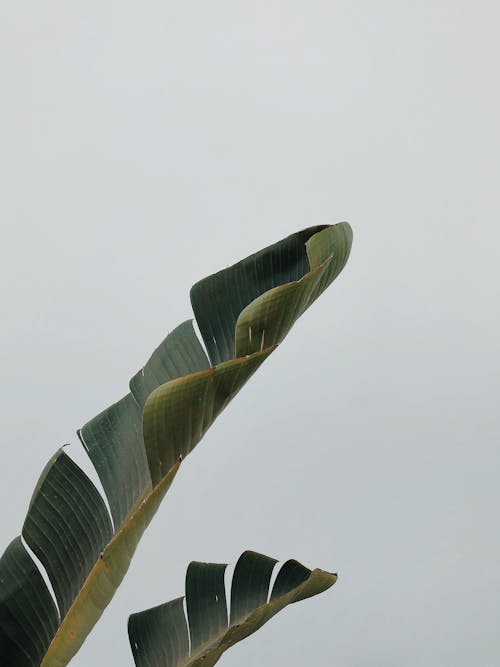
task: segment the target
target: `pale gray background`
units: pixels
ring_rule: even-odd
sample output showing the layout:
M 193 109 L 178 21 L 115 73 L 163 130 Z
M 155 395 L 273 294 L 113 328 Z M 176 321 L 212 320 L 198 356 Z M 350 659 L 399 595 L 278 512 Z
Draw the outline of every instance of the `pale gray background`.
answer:
M 186 463 L 142 543 L 126 581 L 72 665 L 133 665 L 124 628 L 127 614 L 182 594 L 185 568 L 191 559 L 233 562 L 245 547 L 339 571 L 339 583 L 324 596 L 291 608 L 220 661 L 227 666 L 491 667 L 500 665 L 499 386 L 499 117 L 500 7 L 497 1 L 221 1 L 4 0 L 0 7 L 1 139 L 1 334 L 2 402 L 1 549 L 19 532 L 32 490 L 46 459 L 88 419 L 125 393 L 128 381 L 168 330 L 190 315 L 188 291 L 194 281 L 304 226 L 348 219 L 356 230 L 351 262 L 337 282 L 301 320 L 280 349 L 237 398 Z

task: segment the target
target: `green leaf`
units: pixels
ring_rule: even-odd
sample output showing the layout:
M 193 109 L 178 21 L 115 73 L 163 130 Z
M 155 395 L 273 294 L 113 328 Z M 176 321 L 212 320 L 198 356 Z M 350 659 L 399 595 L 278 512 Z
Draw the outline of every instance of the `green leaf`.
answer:
M 151 481 L 142 432 L 142 414 L 146 396 L 159 386 L 174 379 L 204 370 L 209 366 L 208 361 L 195 334 L 191 320 L 178 325 L 155 351 L 145 366 L 130 381 L 131 393 L 101 413 L 85 425 L 79 433 L 81 439 L 97 471 L 109 502 L 115 526 L 120 526 L 131 513 L 146 491 L 151 489 Z
M 348 259 L 352 242 L 352 230 L 346 222 L 332 227 L 328 227 L 310 237 L 305 246 L 311 269 L 297 281 L 278 286 L 258 296 L 241 311 L 236 321 L 236 355 L 243 356 L 277 345 L 283 340 L 295 322 L 341 272 Z
M 23 526 L 22 534 L 28 545 L 43 564 L 52 583 L 61 615 L 65 616 L 103 550 L 112 537 L 113 532 L 108 512 L 102 499 L 95 487 L 83 472 L 61 449 L 40 480 Z
M 311 571 L 293 559 L 286 562 L 280 570 L 269 596 L 269 587 L 276 560 L 248 550 L 242 554 L 235 568 L 232 582 L 230 615 L 227 608 L 224 579 L 226 565 L 194 562 L 189 565 L 186 576 L 186 603 L 188 622 L 184 613 L 183 597 L 130 616 L 128 626 L 129 638 L 136 667 L 212 667 L 226 650 L 257 630 L 287 605 L 323 592 L 335 583 L 338 575 L 319 570 Z
M 238 317 L 242 310 L 258 297 L 275 287 L 299 280 L 310 271 L 310 267 L 305 244 L 315 233 L 327 227 L 323 225 L 309 228 L 296 233 L 242 260 L 233 266 L 218 272 L 196 283 L 191 290 L 191 301 L 194 313 L 209 356 L 213 365 L 235 358 L 235 328 Z
M 169 346 L 162 345 L 157 348 L 143 369 L 136 374 L 130 382 L 130 390 L 139 405 L 143 407 L 151 393 L 159 386 L 169 381 L 210 368 L 209 362 L 201 344 L 194 331 L 192 321 L 186 321 L 175 329 L 169 336 Z
M 196 335 L 191 321 L 186 321 L 171 332 L 140 371 L 130 380 L 130 392 L 84 425 L 77 433 L 100 479 L 112 515 L 88 476 L 62 451 L 57 452 L 45 468 L 35 489 L 23 528 L 23 538 L 45 568 L 56 597 L 57 622 L 42 623 L 34 610 L 30 617 L 35 649 L 26 649 L 23 666 L 64 667 L 75 654 L 113 596 L 126 573 L 137 544 L 179 469 L 180 461 L 190 453 L 219 414 L 284 337 L 295 320 L 341 271 L 348 257 L 352 237 L 348 223 L 305 229 L 196 284 L 191 291 L 192 304 L 211 362 Z M 45 599 L 34 562 L 22 543 L 14 542 L 0 561 L 0 645 L 5 648 L 1 659 L 16 665 L 26 632 L 25 598 L 31 595 Z M 16 586 L 10 586 L 14 548 L 23 566 L 16 570 Z
M 40 664 L 44 667 L 62 667 L 68 664 L 78 650 L 112 598 L 126 573 L 138 543 L 178 471 L 178 463 L 154 490 L 147 494 L 115 534 L 98 559 L 73 603 L 66 616 L 62 620 L 41 663 L 33 662 L 32 666 Z
M 143 417 L 144 437 L 153 485 L 157 484 L 177 460 L 186 457 L 198 443 L 215 419 L 274 349 L 273 348 L 246 357 L 223 362 L 216 367 L 199 373 L 189 375 L 161 386 L 152 393 L 145 406 Z
M 0 654 L 3 667 L 30 667 L 40 663 L 59 625 L 58 612 L 47 587 L 38 569 L 22 544 L 20 537 L 16 537 L 6 549 L 0 560 L 0 622 L 2 630 L 0 634 Z

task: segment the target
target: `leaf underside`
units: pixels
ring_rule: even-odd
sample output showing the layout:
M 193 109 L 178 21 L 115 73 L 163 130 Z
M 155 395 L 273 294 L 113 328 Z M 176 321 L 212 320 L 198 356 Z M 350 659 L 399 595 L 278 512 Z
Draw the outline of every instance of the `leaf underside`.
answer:
M 256 631 L 287 605 L 323 592 L 335 583 L 338 576 L 318 569 L 311 571 L 293 559 L 287 561 L 279 571 L 270 594 L 269 589 L 272 573 L 277 563 L 275 559 L 250 551 L 243 553 L 236 565 L 232 581 L 230 611 L 228 615 L 224 578 L 226 565 L 220 564 L 193 562 L 189 565 L 186 575 L 186 596 L 130 616 L 128 626 L 130 643 L 136 667 L 212 667 L 227 649 Z M 184 599 L 187 607 L 187 620 L 184 611 Z
M 191 291 L 192 306 L 208 357 L 194 331 L 192 320 L 182 323 L 168 335 L 141 370 L 130 380 L 129 393 L 84 425 L 77 433 L 102 483 L 111 513 L 88 476 L 60 449 L 47 464 L 34 491 L 22 531 L 22 541 L 18 536 L 7 548 L 0 560 L 0 652 L 3 667 L 65 667 L 75 654 L 113 596 L 128 568 L 136 546 L 173 480 L 183 458 L 189 454 L 218 415 L 286 335 L 295 321 L 343 269 L 349 255 L 353 235 L 347 223 L 305 229 L 195 284 Z M 56 606 L 23 540 L 45 568 L 55 594 Z

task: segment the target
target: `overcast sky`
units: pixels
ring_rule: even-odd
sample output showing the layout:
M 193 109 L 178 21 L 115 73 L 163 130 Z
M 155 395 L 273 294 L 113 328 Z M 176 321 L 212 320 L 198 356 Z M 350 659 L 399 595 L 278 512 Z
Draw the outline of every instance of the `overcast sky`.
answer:
M 191 315 L 188 292 L 193 282 L 302 227 L 348 219 L 356 234 L 350 262 L 338 280 L 303 317 L 280 348 L 238 396 L 187 461 L 144 538 L 126 580 L 72 665 L 134 665 L 125 632 L 127 615 L 183 594 L 184 572 L 190 560 L 233 562 L 246 547 L 339 572 L 339 582 L 322 596 L 291 607 L 221 659 L 221 665 L 317 667 L 498 667 L 500 663 L 499 304 L 500 6 L 496 0 L 424 0 L 192 1 L 29 0 L 0 3 L 0 138 L 2 447 L 0 551 L 19 533 L 34 485 L 46 461 L 62 443 L 77 443 L 75 429 L 127 392 L 128 381 L 168 331 Z

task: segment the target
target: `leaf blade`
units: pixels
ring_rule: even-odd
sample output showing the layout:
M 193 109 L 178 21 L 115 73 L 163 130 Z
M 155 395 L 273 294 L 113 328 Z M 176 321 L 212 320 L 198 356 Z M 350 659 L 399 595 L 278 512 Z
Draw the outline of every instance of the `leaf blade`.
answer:
M 247 357 L 231 360 L 211 369 L 177 379 L 162 385 L 151 394 L 146 403 L 143 415 L 143 428 L 147 454 L 152 482 L 156 485 L 179 457 L 185 458 L 196 446 L 215 419 L 274 349 L 269 349 Z
M 234 612 L 232 603 L 230 620 L 223 624 L 222 603 L 220 598 L 217 602 L 216 621 L 213 620 L 214 598 L 221 589 L 221 579 L 226 566 L 222 564 L 206 563 L 190 563 L 186 579 L 186 593 L 188 608 L 188 621 L 192 639 L 191 653 L 174 651 L 174 639 L 180 628 L 184 628 L 186 621 L 184 615 L 180 613 L 182 597 L 172 602 L 177 604 L 178 613 L 175 619 L 168 613 L 170 602 L 129 616 L 128 633 L 136 667 L 213 667 L 225 651 L 257 630 L 287 605 L 320 593 L 333 586 L 338 576 L 318 569 L 312 571 L 295 561 L 288 561 L 283 567 L 284 572 L 277 587 L 272 588 L 276 595 L 268 600 L 268 586 L 276 560 L 255 552 L 247 551 L 242 554 L 236 566 L 233 578 L 231 598 L 237 606 Z M 189 614 L 189 607 L 196 608 L 197 614 Z M 195 584 L 190 580 L 195 577 Z
M 0 653 L 4 667 L 29 667 L 40 662 L 48 647 L 59 623 L 59 615 L 50 593 L 38 569 L 22 544 L 21 537 L 17 536 L 9 545 L 0 559 L 0 625 L 2 629 L 0 636 Z
M 301 231 L 196 284 L 191 292 L 194 311 L 208 351 L 215 367 L 211 366 L 189 320 L 178 326 L 153 353 L 149 361 L 130 381 L 130 393 L 86 423 L 78 433 L 104 488 L 111 512 L 111 519 L 88 479 L 78 468 L 61 476 L 64 458 L 59 454 L 50 462 L 37 485 L 24 527 L 26 537 L 46 567 L 62 611 L 62 617 L 43 661 L 44 667 L 64 667 L 75 653 L 113 595 L 126 572 L 137 543 L 178 469 L 179 459 L 191 451 L 214 420 L 285 335 L 295 320 L 340 271 L 348 256 L 350 242 L 346 228 L 343 241 L 333 240 L 338 246 L 334 254 L 327 252 L 335 227 L 321 225 Z M 244 312 L 252 315 L 251 323 L 261 318 L 263 331 L 275 328 L 275 335 L 255 341 L 248 347 L 237 328 Z M 7 599 L 2 560 L 0 564 L 0 598 L 15 606 L 16 596 Z M 80 546 L 71 530 L 72 520 L 84 536 Z M 55 508 L 50 509 L 49 496 L 55 489 L 59 495 Z M 66 554 L 63 538 L 69 527 L 71 547 Z M 60 501 L 61 488 L 73 499 L 73 503 Z M 0 616 L 0 643 L 6 637 Z M 53 525 L 49 526 L 46 518 L 52 511 Z M 150 415 L 154 427 L 146 426 Z M 70 562 L 73 554 L 79 563 Z M 35 660 L 29 667 L 39 667 Z
M 195 284 L 190 293 L 192 306 L 207 350 L 213 366 L 239 356 L 235 351 L 234 331 L 239 314 L 250 303 L 264 293 L 279 285 L 298 280 L 310 270 L 305 245 L 308 239 L 327 226 L 321 225 L 299 231 L 249 256 L 230 267 L 205 278 Z

